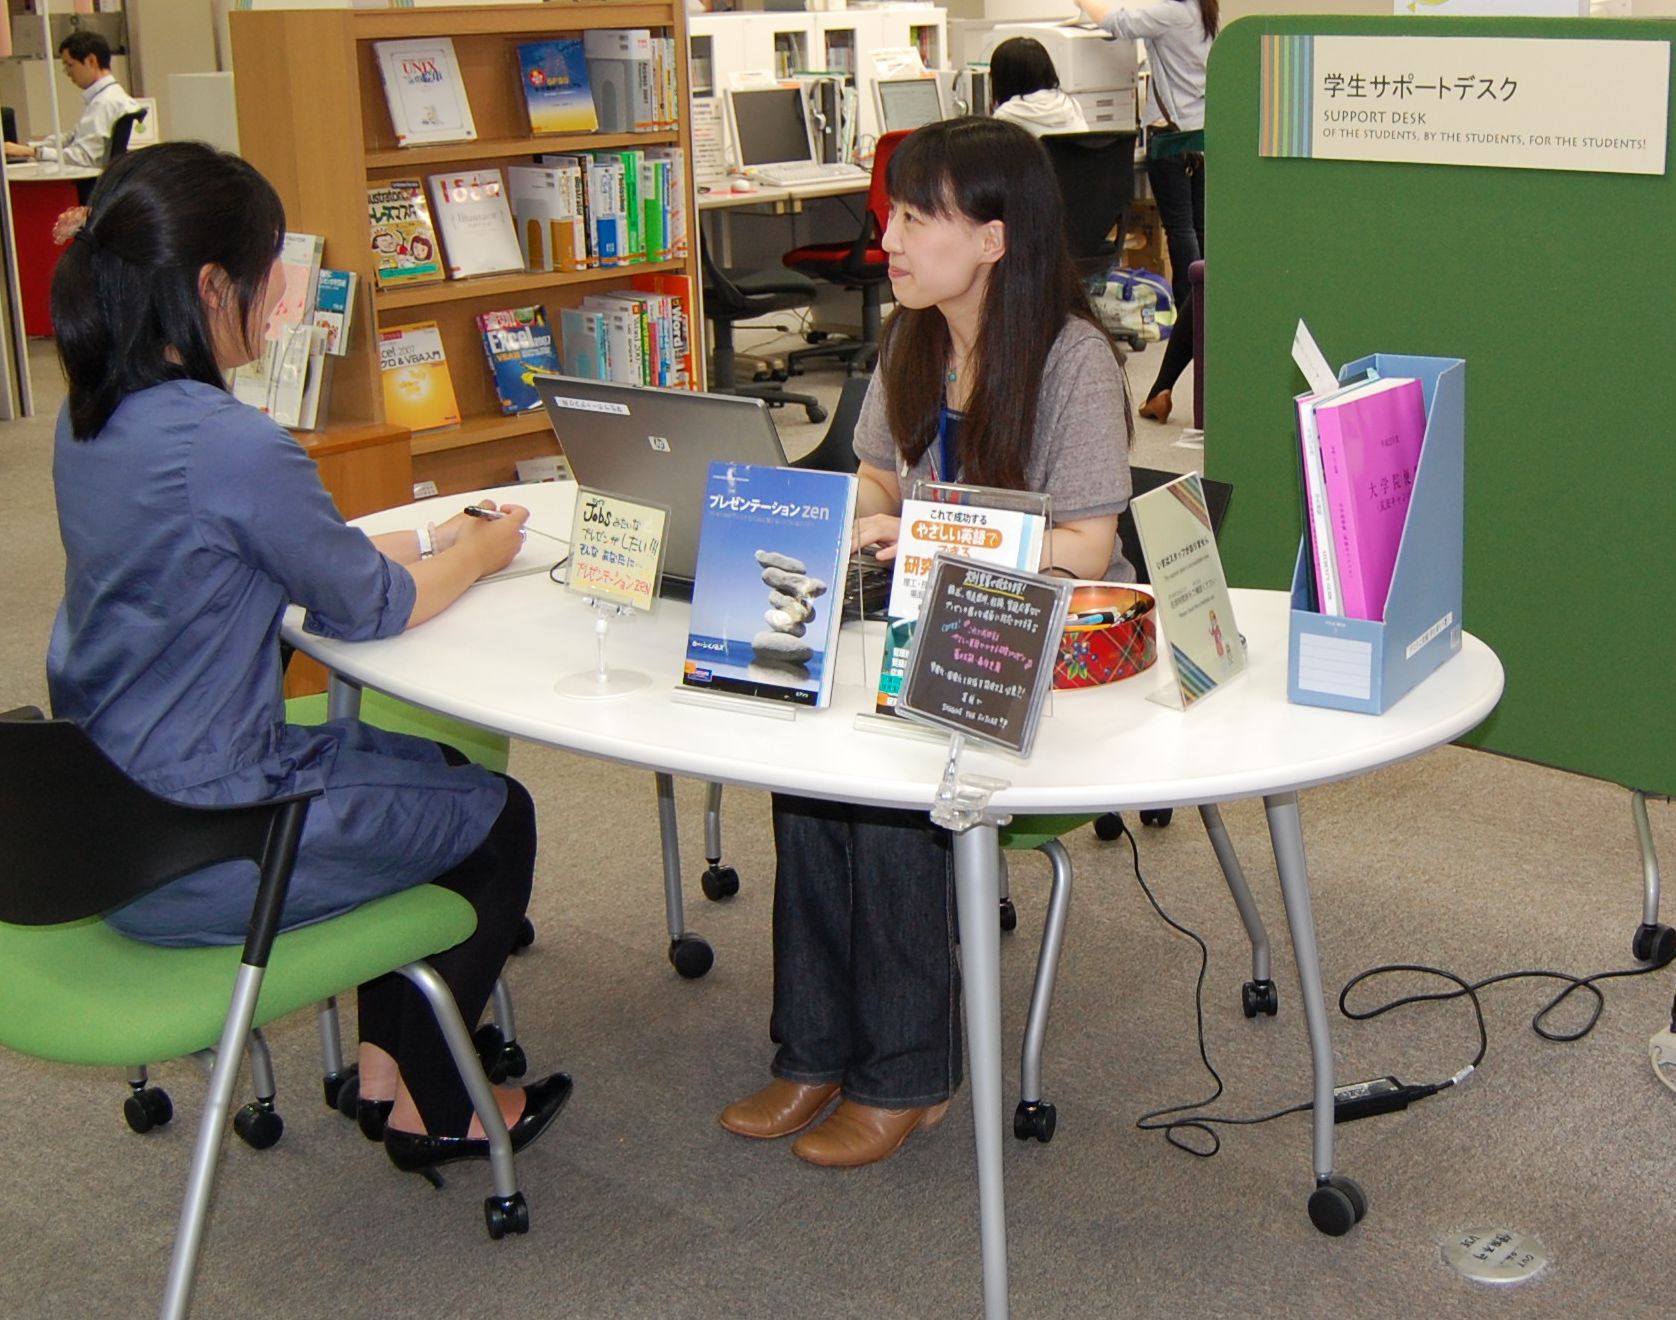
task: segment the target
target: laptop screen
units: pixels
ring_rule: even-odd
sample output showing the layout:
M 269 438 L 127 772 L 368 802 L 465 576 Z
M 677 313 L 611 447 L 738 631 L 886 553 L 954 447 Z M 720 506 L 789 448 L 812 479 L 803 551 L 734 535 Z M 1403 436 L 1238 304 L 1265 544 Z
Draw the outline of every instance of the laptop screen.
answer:
M 875 83 L 882 132 L 910 131 L 945 118 L 936 79 L 930 77 L 879 81 Z
M 665 539 L 664 578 L 676 594 L 690 586 L 695 570 L 703 497 L 711 461 L 785 466 L 786 457 L 766 402 L 758 399 L 537 374 L 533 381 L 576 481 L 584 486 L 668 505 L 670 515 Z
M 756 89 L 727 89 L 739 168 L 754 168 L 793 163 L 810 163 L 818 161 L 813 136 L 810 131 L 802 86 L 795 85 Z

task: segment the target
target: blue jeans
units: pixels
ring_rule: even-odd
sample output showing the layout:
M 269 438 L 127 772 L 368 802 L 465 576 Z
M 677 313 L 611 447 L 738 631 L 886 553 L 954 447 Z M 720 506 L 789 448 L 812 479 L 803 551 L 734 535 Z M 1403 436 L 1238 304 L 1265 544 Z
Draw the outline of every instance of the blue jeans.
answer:
M 1189 266 L 1204 255 L 1205 171 L 1202 164 L 1189 175 L 1184 155 L 1147 161 L 1147 172 L 1168 246 L 1177 319 L 1166 347 L 1160 370 L 1148 394 L 1149 399 L 1164 390 L 1172 389 L 1192 357 L 1194 342 Z
M 807 1084 L 842 1083 L 844 1097 L 871 1106 L 896 1109 L 934 1105 L 948 1099 L 961 1083 L 962 1054 L 959 977 L 955 953 L 951 849 L 945 832 L 931 825 L 926 812 L 869 808 L 775 794 L 772 803 L 777 857 L 773 931 L 774 991 L 770 1036 L 779 1047 L 771 1069 L 776 1078 Z

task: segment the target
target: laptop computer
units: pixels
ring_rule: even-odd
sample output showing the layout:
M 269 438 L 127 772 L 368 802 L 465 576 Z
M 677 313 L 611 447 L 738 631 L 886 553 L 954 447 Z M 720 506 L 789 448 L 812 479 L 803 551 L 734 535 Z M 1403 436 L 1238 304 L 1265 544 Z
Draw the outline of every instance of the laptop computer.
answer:
M 710 464 L 715 461 L 785 466 L 787 459 L 765 400 L 558 376 L 535 375 L 534 384 L 578 484 L 667 505 L 670 511 L 664 555 L 663 595 L 690 599 L 696 563 L 703 493 Z

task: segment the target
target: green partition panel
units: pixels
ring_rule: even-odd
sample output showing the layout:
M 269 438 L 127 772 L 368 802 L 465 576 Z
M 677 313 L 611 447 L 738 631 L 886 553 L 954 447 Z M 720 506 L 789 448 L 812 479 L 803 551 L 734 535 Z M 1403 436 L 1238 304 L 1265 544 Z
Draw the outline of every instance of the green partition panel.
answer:
M 1334 367 L 1371 352 L 1464 357 L 1467 365 L 1465 627 L 1494 648 L 1508 673 L 1499 710 L 1466 741 L 1493 750 L 1660 793 L 1676 793 L 1676 702 L 1669 696 L 1676 604 L 1669 577 L 1676 564 L 1676 429 L 1670 421 L 1676 310 L 1676 178 L 1258 157 L 1259 38 L 1266 33 L 1672 40 L 1676 23 L 1618 20 L 1253 17 L 1231 24 L 1213 44 L 1208 83 L 1206 398 L 1208 472 L 1237 488 L 1220 544 L 1232 583 L 1284 589 L 1288 586 L 1303 526 L 1292 396 L 1305 386 L 1289 356 L 1296 319 L 1305 317 Z M 1610 95 L 1610 89 L 1579 86 L 1578 96 Z

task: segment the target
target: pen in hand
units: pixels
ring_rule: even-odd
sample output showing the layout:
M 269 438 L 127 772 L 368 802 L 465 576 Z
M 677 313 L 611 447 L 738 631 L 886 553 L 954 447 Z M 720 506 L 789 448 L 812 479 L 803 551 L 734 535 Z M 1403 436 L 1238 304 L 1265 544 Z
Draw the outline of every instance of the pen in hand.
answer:
M 504 512 L 473 505 L 466 507 L 463 511 L 467 516 L 487 520 L 499 520 L 507 516 Z M 521 530 L 528 532 L 532 532 L 547 539 L 556 541 L 562 544 L 569 544 L 564 539 L 531 527 L 527 526 Z

